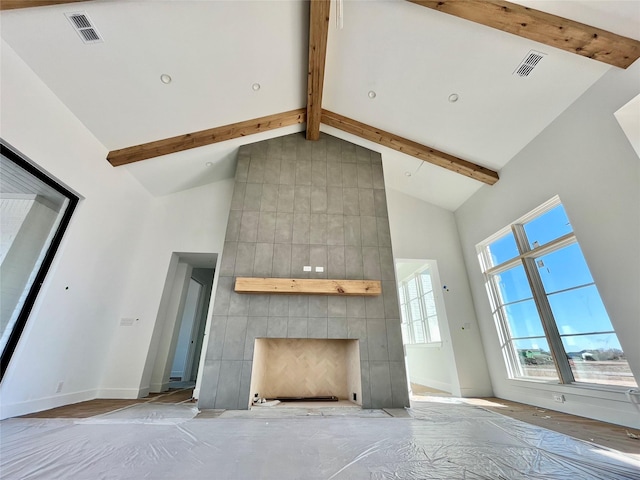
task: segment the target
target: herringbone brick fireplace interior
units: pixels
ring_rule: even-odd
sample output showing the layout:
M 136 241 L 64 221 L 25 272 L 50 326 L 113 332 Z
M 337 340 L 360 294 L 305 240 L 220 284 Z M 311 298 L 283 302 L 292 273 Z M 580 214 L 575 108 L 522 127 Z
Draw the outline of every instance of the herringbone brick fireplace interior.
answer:
M 251 383 L 251 396 L 258 394 L 260 398 L 334 396 L 341 400 L 349 400 L 361 406 L 361 384 L 359 344 L 358 340 L 332 339 L 259 338 L 255 340 L 254 354 Z

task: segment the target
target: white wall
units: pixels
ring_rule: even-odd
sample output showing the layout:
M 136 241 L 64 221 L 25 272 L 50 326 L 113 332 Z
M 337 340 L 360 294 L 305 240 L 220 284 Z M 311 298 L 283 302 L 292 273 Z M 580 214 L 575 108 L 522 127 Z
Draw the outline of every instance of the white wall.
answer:
M 128 280 L 128 286 L 120 317 L 138 319 L 133 328 L 121 327 L 117 329 L 110 350 L 110 360 L 102 382 L 101 397 L 124 397 L 133 398 L 146 395 L 149 391 L 152 373 L 162 334 L 163 323 L 155 322 L 168 306 L 160 304 L 167 279 L 173 279 L 178 259 L 172 257 L 174 252 L 205 253 L 222 253 L 234 181 L 229 179 L 154 199 L 148 224 L 141 234 L 142 238 L 135 255 L 137 268 L 131 271 Z
M 108 152 L 24 63 L 4 41 L 1 47 L 1 99 L 0 136 L 64 184 L 84 197 L 79 204 L 0 387 L 3 418 L 102 396 L 136 397 L 148 390 L 160 332 L 155 328 L 164 286 L 173 252 L 221 252 L 233 186 L 232 179 L 157 198 L 152 197 L 125 169 L 113 168 L 105 159 Z M 120 327 L 121 318 L 138 318 L 132 327 Z M 64 382 L 61 393 L 56 393 L 59 382 Z
M 453 360 L 452 352 L 450 347 L 448 348 L 440 343 L 433 344 L 409 344 L 405 346 L 407 369 L 410 382 L 416 384 L 433 388 L 447 392 L 453 393 L 453 386 L 451 380 L 451 364 Z M 459 389 L 457 383 L 455 387 Z
M 45 170 L 84 197 L 76 211 L 0 387 L 2 402 L 2 417 L 10 416 L 95 397 L 106 362 L 109 342 L 120 313 L 122 285 L 126 283 L 128 272 L 127 266 L 134 264 L 132 245 L 136 240 L 123 233 L 134 231 L 143 222 L 152 199 L 125 170 L 112 168 L 105 159 L 107 151 L 66 108 L 22 61 L 4 41 L 1 46 L 1 99 L 0 136 Z M 56 393 L 59 382 L 64 382 L 61 392 Z
M 482 188 L 456 211 L 456 216 L 495 393 L 502 398 L 523 402 L 602 420 L 636 427 L 640 426 L 640 413 L 623 394 L 573 386 L 552 386 L 508 379 L 498 345 L 495 328 L 476 255 L 475 245 L 505 226 L 558 193 L 564 205 L 611 319 L 636 378 L 640 378 L 640 161 L 615 119 L 614 112 L 640 92 L 640 61 L 627 70 L 612 69 L 515 157 L 500 173 L 501 178 L 496 185 Z M 563 393 L 567 400 L 565 404 L 553 403 L 552 392 Z
M 441 284 L 448 288 L 442 292 L 444 300 L 447 322 L 441 322 L 442 350 L 439 356 L 445 364 L 439 365 L 424 365 L 425 369 L 418 375 L 437 381 L 442 378 L 442 374 L 430 370 L 448 368 L 451 381 L 451 393 L 463 396 L 492 396 L 492 388 L 487 369 L 470 290 L 453 213 L 392 189 L 387 189 L 387 199 L 394 259 L 436 259 Z

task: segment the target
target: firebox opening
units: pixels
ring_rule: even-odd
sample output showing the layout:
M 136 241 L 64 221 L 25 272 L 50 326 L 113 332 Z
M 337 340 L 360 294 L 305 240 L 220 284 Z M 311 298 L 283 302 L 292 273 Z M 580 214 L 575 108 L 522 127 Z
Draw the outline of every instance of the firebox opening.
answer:
M 277 400 L 284 403 L 293 402 L 317 402 L 318 406 L 348 406 L 361 405 L 362 394 L 359 341 L 348 339 L 304 339 L 282 338 L 259 338 L 255 340 L 250 392 L 249 407 L 256 402 L 256 397 L 262 404 L 275 405 Z

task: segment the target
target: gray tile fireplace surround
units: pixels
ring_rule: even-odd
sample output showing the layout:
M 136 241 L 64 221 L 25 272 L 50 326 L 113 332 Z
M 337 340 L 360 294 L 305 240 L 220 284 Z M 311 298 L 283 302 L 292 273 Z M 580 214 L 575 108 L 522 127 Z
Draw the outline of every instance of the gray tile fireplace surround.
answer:
M 248 409 L 254 342 L 256 338 L 302 338 L 359 339 L 363 408 L 403 407 L 408 405 L 408 398 L 395 277 L 381 159 L 380 154 L 324 134 L 317 142 L 308 141 L 299 133 L 240 147 L 233 196 L 219 272 L 211 329 L 209 333 L 198 407 L 203 408 Z M 241 295 L 232 291 L 236 276 L 300 278 L 362 279 L 381 280 L 383 295 L 375 296 Z M 305 264 L 314 267 L 313 272 L 302 272 Z M 324 273 L 315 273 L 315 266 L 324 266 Z

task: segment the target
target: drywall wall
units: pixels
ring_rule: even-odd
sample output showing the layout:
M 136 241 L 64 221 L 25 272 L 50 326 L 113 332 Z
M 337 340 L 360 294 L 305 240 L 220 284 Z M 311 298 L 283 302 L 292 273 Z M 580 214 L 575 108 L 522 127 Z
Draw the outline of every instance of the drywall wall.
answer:
M 475 248 L 478 243 L 555 195 L 560 196 L 636 379 L 640 381 L 640 322 L 640 273 L 640 161 L 615 118 L 613 113 L 640 92 L 640 61 L 626 70 L 612 69 L 516 156 L 500 173 L 501 180 L 493 186 L 482 188 L 461 207 L 455 213 L 469 275 L 495 393 L 500 397 L 564 411 L 575 414 L 636 427 L 640 426 L 640 411 L 620 392 L 609 392 L 599 389 L 540 384 L 508 379 L 500 352 L 494 325 Z M 552 397 L 553 392 L 565 394 L 566 404 L 554 403 Z
M 436 259 L 445 308 L 445 319 L 439 311 L 439 318 L 442 340 L 442 349 L 439 361 L 423 365 L 422 371 L 417 373 L 420 378 L 438 381 L 442 379 L 439 370 L 448 369 L 452 394 L 464 396 L 492 396 L 492 389 L 476 319 L 470 290 L 453 213 L 392 189 L 388 189 L 387 195 L 394 259 Z
M 134 265 L 132 248 L 136 239 L 123 233 L 134 232 L 143 224 L 152 199 L 126 171 L 115 169 L 104 160 L 107 151 L 47 88 L 5 42 L 1 44 L 1 91 L 0 136 L 53 176 L 84 197 L 74 215 L 0 387 L 2 402 L 2 417 L 10 416 L 83 400 L 95 397 L 108 356 L 108 346 L 120 313 L 122 285 L 126 283 L 129 265 Z
M 2 418 L 98 397 L 135 398 L 148 392 L 161 332 L 156 326 L 164 284 L 169 272 L 173 252 L 221 252 L 234 182 L 227 180 L 154 199 L 125 169 L 113 168 L 105 159 L 108 152 L 32 72 L 4 41 L 1 47 L 1 98 L 2 103 L 0 136 L 43 169 L 82 197 L 1 385 Z M 119 326 L 123 318 L 137 319 L 132 326 Z
M 161 341 L 164 323 L 158 321 L 167 307 L 161 300 L 168 297 L 163 294 L 165 288 L 170 288 L 179 258 L 173 252 L 220 253 L 222 249 L 233 188 L 233 180 L 224 180 L 162 197 L 155 198 L 150 210 L 148 223 L 143 231 L 135 256 L 136 268 L 131 270 L 127 281 L 120 318 L 139 318 L 132 327 L 118 327 L 111 344 L 108 363 L 101 387 L 101 397 L 134 398 L 145 395 L 150 391 L 151 377 Z M 211 263 L 210 268 L 217 267 Z
M 412 383 L 452 393 L 453 388 L 450 375 L 452 359 L 452 353 L 450 348 L 444 348 L 440 342 L 433 344 L 411 344 L 405 345 L 406 358 L 409 381 Z

